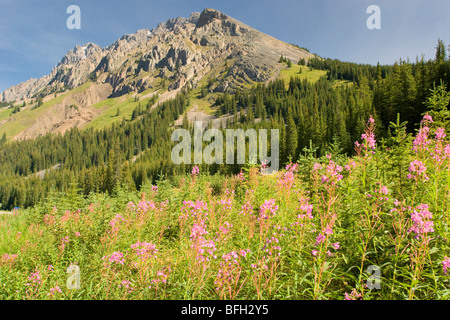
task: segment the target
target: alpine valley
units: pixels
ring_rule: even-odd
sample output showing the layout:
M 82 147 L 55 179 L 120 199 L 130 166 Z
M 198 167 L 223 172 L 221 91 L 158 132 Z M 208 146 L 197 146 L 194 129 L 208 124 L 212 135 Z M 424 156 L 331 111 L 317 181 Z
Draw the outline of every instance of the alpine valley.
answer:
M 434 59 L 400 60 L 391 65 L 367 65 L 321 57 L 298 44 L 285 43 L 250 27 L 219 11 L 208 8 L 189 16 L 170 19 L 151 30 L 143 29 L 123 37 L 105 48 L 89 43 L 72 48 L 47 75 L 18 84 L 0 93 L 0 211 L 0 299 L 145 299 L 191 300 L 332 299 L 449 299 L 450 145 L 449 141 L 450 117 L 449 105 L 450 59 L 446 45 L 438 38 Z M 262 174 L 265 163 L 224 163 L 175 164 L 170 155 L 176 143 L 170 138 L 176 128 L 192 135 L 197 128 L 200 148 L 208 144 L 201 131 L 213 128 L 224 134 L 226 129 L 263 130 L 279 132 L 278 155 L 280 170 L 272 175 Z M 214 308 L 189 306 L 181 312 L 213 316 Z M 241 146 L 249 147 L 249 141 L 241 140 Z M 201 129 L 194 122 L 203 121 Z

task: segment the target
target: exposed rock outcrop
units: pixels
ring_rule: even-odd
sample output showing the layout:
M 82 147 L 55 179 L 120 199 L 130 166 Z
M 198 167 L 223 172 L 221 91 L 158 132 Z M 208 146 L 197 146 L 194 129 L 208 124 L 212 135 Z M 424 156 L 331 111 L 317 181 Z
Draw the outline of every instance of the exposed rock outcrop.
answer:
M 159 24 L 154 30 L 142 29 L 131 35 L 125 35 L 106 48 L 90 43 L 83 46 L 77 46 L 66 54 L 50 74 L 39 79 L 31 79 L 10 88 L 0 94 L 0 101 L 18 101 L 34 97 L 39 94 L 43 96 L 56 92 L 76 87 L 90 80 L 102 83 L 109 83 L 112 88 L 111 96 L 116 97 L 134 91 L 138 93 L 148 89 L 155 77 L 172 79 L 169 90 L 176 90 L 188 84 L 195 84 L 213 68 L 217 68 L 227 62 L 227 72 L 215 87 L 217 91 L 233 88 L 240 83 L 253 81 L 262 82 L 269 80 L 280 68 L 278 61 L 281 54 L 296 63 L 300 58 L 309 58 L 314 56 L 306 51 L 285 43 L 258 31 L 216 10 L 207 8 L 201 13 L 194 13 L 188 18 L 174 18 Z

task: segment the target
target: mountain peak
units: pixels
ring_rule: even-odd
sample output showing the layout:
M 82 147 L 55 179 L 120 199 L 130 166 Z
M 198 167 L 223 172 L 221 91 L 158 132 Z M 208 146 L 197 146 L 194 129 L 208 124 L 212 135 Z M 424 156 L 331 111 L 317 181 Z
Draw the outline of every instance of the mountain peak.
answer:
M 211 8 L 206 8 L 200 13 L 195 11 L 188 18 L 180 17 L 173 18 L 161 23 L 154 30 L 142 29 L 133 34 L 126 34 L 112 44 L 104 48 L 92 43 L 88 43 L 82 46 L 77 45 L 67 53 L 49 75 L 36 80 L 30 80 L 8 89 L 0 94 L 0 101 L 19 101 L 33 98 L 38 95 L 44 96 L 59 90 L 71 89 L 90 81 L 100 84 L 109 84 L 112 89 L 111 97 L 117 97 L 130 92 L 140 93 L 146 90 L 160 88 L 161 79 L 170 79 L 171 83 L 166 86 L 168 90 L 180 90 L 184 87 L 196 88 L 201 78 L 212 72 L 220 76 L 216 86 L 209 89 L 220 92 L 234 89 L 254 82 L 265 82 L 279 74 L 281 66 L 278 62 L 281 55 L 293 61 L 314 56 L 307 52 L 262 33 L 219 11 Z
M 205 8 L 201 13 L 196 25 L 196 28 L 200 28 L 210 23 L 215 20 L 225 20 L 229 17 L 217 10 L 209 8 Z

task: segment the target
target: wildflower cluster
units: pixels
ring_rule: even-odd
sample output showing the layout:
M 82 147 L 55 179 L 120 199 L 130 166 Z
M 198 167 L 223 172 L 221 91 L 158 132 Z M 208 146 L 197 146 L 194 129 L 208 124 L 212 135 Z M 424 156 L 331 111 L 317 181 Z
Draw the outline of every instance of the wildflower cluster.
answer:
M 333 186 L 343 179 L 343 175 L 340 173 L 344 170 L 343 169 L 340 165 L 336 164 L 333 160 L 329 160 L 329 161 L 328 165 L 324 168 L 324 166 L 319 163 L 315 163 L 312 170 L 313 172 L 317 172 L 320 176 L 321 183 L 324 184 L 330 183 Z M 325 169 L 325 171 L 322 170 Z
M 57 286 L 53 288 L 50 288 L 50 292 L 46 294 L 49 295 L 47 296 L 53 297 L 58 293 L 62 293 L 62 291 L 59 286 Z
M 353 288 L 353 290 L 350 294 L 350 296 L 346 291 L 345 294 L 345 298 L 343 299 L 348 300 L 362 300 L 362 294 L 358 293 L 355 288 L 354 290 Z
M 258 220 L 260 221 L 269 219 L 271 215 L 275 215 L 279 207 L 278 205 L 275 205 L 275 199 L 269 199 L 271 200 L 266 200 L 261 206 L 259 212 L 259 216 Z
M 191 248 L 193 248 L 195 252 L 195 259 L 201 262 L 209 262 L 211 258 L 216 259 L 217 257 L 214 252 L 217 250 L 214 240 L 208 240 L 203 236 L 208 235 L 208 231 L 207 231 L 203 220 L 199 224 L 195 223 L 191 229 L 190 239 L 192 243 Z
M 431 219 L 433 218 L 432 213 L 428 210 L 429 206 L 426 204 L 420 204 L 414 209 L 411 215 L 411 219 L 414 223 L 413 227 L 408 230 L 408 232 L 413 232 L 416 234 L 416 238 L 428 233 L 434 232 L 434 223 Z
M 374 118 L 370 117 L 366 126 L 366 128 L 365 132 L 361 136 L 362 143 L 357 142 L 356 140 L 355 145 L 356 151 L 359 156 L 363 150 L 366 157 L 370 154 L 375 154 L 376 145 L 376 141 L 374 132 L 375 128 L 375 124 Z
M 298 171 L 298 165 L 297 163 L 295 164 L 288 164 L 286 167 L 286 171 L 280 173 L 280 177 L 278 180 L 278 185 L 286 190 L 290 190 L 294 183 L 295 179 L 294 173 Z
M 131 249 L 133 249 L 133 252 L 139 260 L 143 261 L 147 261 L 150 259 L 156 259 L 158 250 L 154 244 L 146 242 L 135 242 L 137 243 L 131 245 Z
M 216 279 L 214 283 L 218 292 L 225 287 L 232 288 L 230 287 L 236 286 L 241 274 L 241 270 L 242 268 L 240 264 L 240 258 L 243 257 L 245 258 L 248 253 L 250 253 L 250 249 L 243 249 L 238 252 L 233 251 L 222 255 L 222 260 L 220 263 L 220 268 L 217 274 Z
M 192 170 L 191 173 L 192 176 L 194 177 L 198 175 L 199 175 L 200 171 L 198 166 L 195 165 Z
M 107 262 L 105 266 L 108 267 L 109 267 L 114 264 L 115 265 L 124 265 L 125 259 L 124 260 L 124 255 L 123 253 L 119 251 L 116 251 L 111 254 L 112 255 L 102 257 L 102 260 L 106 260 Z

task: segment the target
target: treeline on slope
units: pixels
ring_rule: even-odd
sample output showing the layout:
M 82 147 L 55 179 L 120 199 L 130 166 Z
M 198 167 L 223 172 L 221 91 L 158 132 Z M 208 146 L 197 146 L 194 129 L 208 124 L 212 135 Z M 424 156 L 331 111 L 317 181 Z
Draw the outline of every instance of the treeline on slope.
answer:
M 384 129 L 388 129 L 390 121 L 394 121 L 398 113 L 402 114 L 402 119 L 408 121 L 408 128 L 411 132 L 419 122 L 426 107 L 424 103 L 429 95 L 431 90 L 443 83 L 450 84 L 450 58 L 447 54 L 446 46 L 442 40 L 437 41 L 435 59 L 426 60 L 422 57 L 413 63 L 401 60 L 393 65 L 382 66 L 379 64 L 375 66 L 344 62 L 338 60 L 314 58 L 309 60 L 308 65 L 313 68 L 323 70 L 328 70 L 327 76 L 329 80 L 345 80 L 354 82 L 360 88 L 368 86 L 373 92 L 373 106 L 378 113 Z
M 68 190 L 70 184 L 76 182 L 83 190 L 87 194 L 92 191 L 107 191 L 112 193 L 115 186 L 121 183 L 134 187 L 131 169 L 126 161 L 140 155 L 142 151 L 170 140 L 170 133 L 168 129 L 177 118 L 186 110 L 186 97 L 182 94 L 172 100 L 161 103 L 152 111 L 150 107 L 144 111 L 138 107 L 141 115 L 134 121 L 124 121 L 101 130 L 89 129 L 81 131 L 76 128 L 72 128 L 63 135 L 45 135 L 32 140 L 9 142 L 3 142 L 0 146 L 0 199 L 3 209 L 10 209 L 15 206 L 24 207 L 32 206 L 45 197 L 52 189 L 60 191 Z M 60 169 L 47 171 L 43 180 L 36 173 L 58 164 L 62 165 Z M 154 157 L 161 158 L 156 151 Z

